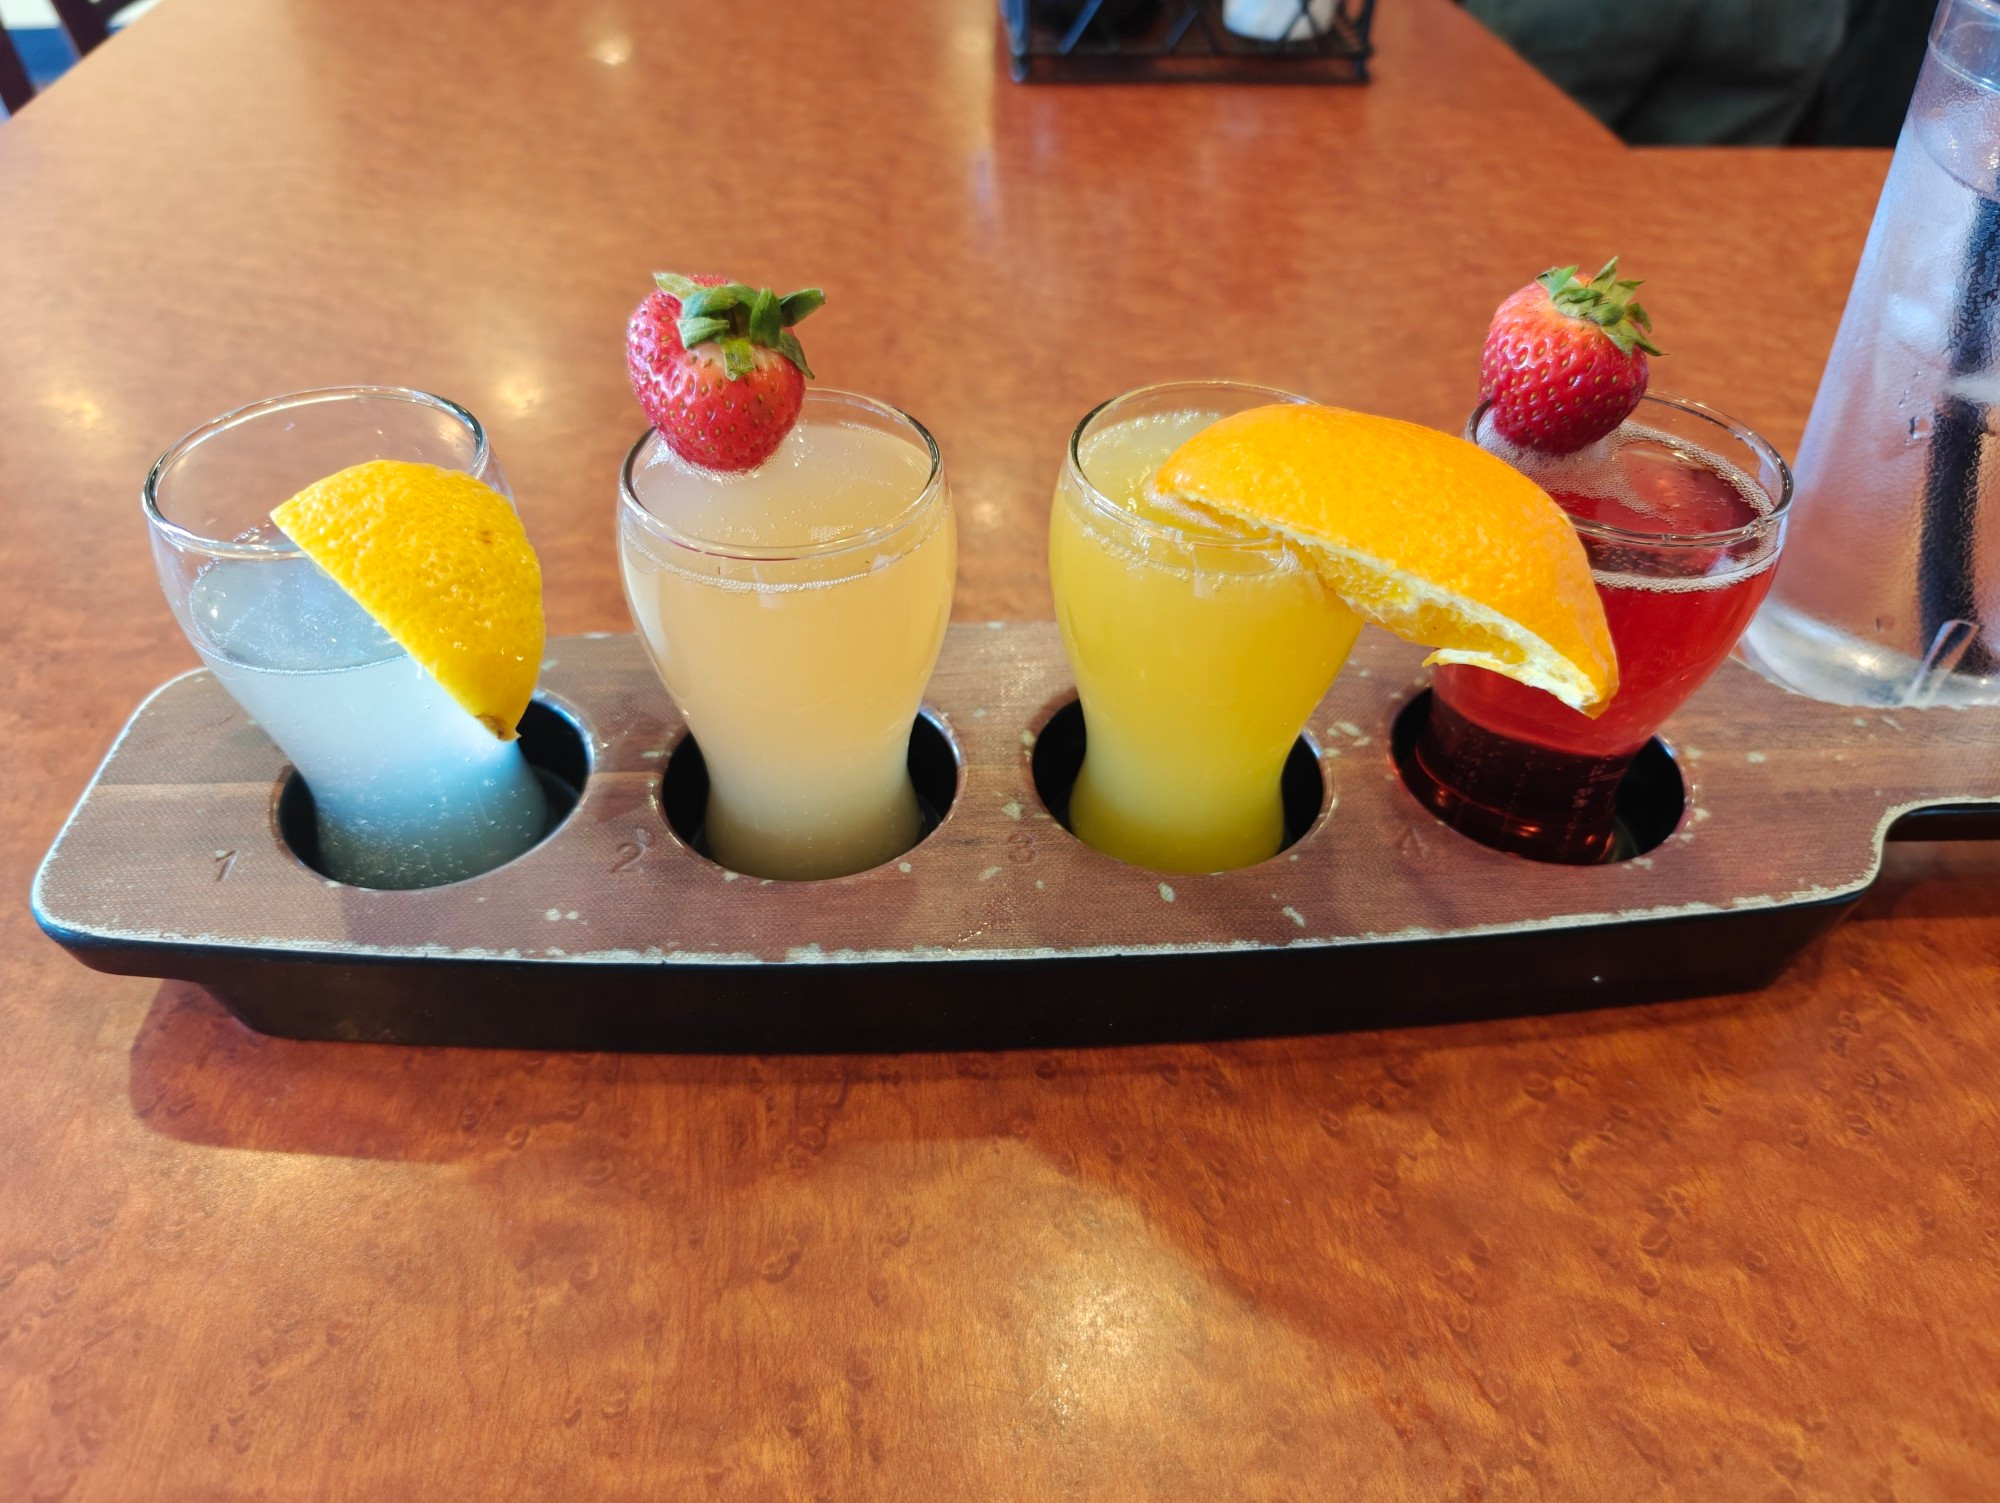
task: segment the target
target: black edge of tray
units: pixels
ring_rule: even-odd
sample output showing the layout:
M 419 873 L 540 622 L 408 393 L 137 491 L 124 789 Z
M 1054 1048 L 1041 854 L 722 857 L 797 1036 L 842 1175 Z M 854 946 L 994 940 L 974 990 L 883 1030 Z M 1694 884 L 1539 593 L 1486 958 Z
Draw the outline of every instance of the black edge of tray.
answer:
M 1421 940 L 1179 956 L 1144 955 L 1032 960 L 829 964 L 772 971 L 762 968 L 491 961 L 367 960 L 306 954 L 109 943 L 50 930 L 84 964 L 112 974 L 171 977 L 204 986 L 249 1028 L 274 1036 L 310 1040 L 551 1050 L 800 1053 L 1045 1047 L 1300 1034 L 1439 1024 L 1749 992 L 1768 986 L 1862 895 L 1858 892 L 1827 900 L 1657 920 Z
M 2000 805 L 1967 803 L 1963 804 L 1945 804 L 1908 811 L 1886 829 L 1884 839 L 1892 841 L 1979 841 L 2000 839 Z

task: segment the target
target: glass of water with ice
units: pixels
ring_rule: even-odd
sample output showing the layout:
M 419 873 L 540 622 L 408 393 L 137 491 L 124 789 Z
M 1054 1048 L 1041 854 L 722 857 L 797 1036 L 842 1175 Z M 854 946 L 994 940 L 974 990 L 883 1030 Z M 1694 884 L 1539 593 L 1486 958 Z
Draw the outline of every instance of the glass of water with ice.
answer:
M 468 473 L 512 499 L 482 427 L 469 411 L 440 397 L 401 388 L 341 387 L 272 398 L 224 415 L 182 438 L 155 463 L 144 485 L 143 501 L 162 584 L 182 628 L 216 678 L 290 759 L 313 797 L 321 870 L 340 881 L 378 889 L 432 886 L 482 873 L 535 845 L 549 824 L 550 803 L 518 740 L 502 741 L 457 703 L 366 611 L 270 521 L 271 510 L 315 481 L 374 458 L 419 461 Z
M 1993 0 L 1943 0 L 1932 28 L 1928 52 L 1799 455 L 1788 556 L 1743 646 L 1766 675 L 1814 698 L 1857 705 L 1898 706 L 2000 704 L 2000 303 L 2000 4 Z

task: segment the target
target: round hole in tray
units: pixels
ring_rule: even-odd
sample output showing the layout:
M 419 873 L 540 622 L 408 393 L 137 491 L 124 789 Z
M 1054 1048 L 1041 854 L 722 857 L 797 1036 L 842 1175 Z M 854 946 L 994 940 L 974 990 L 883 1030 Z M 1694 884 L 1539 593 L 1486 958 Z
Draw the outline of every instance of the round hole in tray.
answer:
M 1084 758 L 1087 736 L 1081 701 L 1072 699 L 1056 711 L 1039 730 L 1032 750 L 1030 765 L 1035 791 L 1049 813 L 1073 836 L 1069 818 L 1069 797 Z M 1318 751 L 1303 734 L 1295 742 L 1282 769 L 1280 790 L 1284 811 L 1284 838 L 1277 855 L 1293 846 L 1314 828 L 1328 809 L 1328 787 Z
M 1619 787 L 1617 798 L 1617 834 L 1615 848 L 1605 864 L 1629 860 L 1652 851 L 1664 843 L 1679 827 L 1687 807 L 1687 788 L 1679 766 L 1665 744 L 1656 735 L 1640 750 Z M 1391 750 L 1397 771 L 1418 802 L 1437 817 L 1416 789 L 1429 783 L 1416 760 L 1415 745 L 1430 717 L 1434 692 L 1427 687 L 1398 712 L 1392 724 Z M 1469 831 L 1457 831 L 1472 840 L 1480 838 Z M 1542 859 L 1511 851 L 1528 859 Z
M 543 785 L 549 808 L 549 824 L 530 851 L 549 840 L 575 809 L 590 771 L 590 756 L 586 734 L 570 714 L 539 698 L 532 700 L 517 729 L 523 754 Z M 317 835 L 316 812 L 311 791 L 295 770 L 286 769 L 276 801 L 273 817 L 279 839 L 299 861 L 322 876 L 326 876 Z M 481 873 L 460 880 L 472 881 L 491 873 Z
M 963 765 L 954 739 L 929 709 L 923 709 L 913 723 L 906 760 L 924 820 L 913 849 L 928 839 L 949 815 L 958 793 Z M 712 861 L 704 835 L 709 783 L 704 756 L 692 733 L 684 734 L 671 751 L 660 784 L 660 804 L 671 830 L 687 848 Z

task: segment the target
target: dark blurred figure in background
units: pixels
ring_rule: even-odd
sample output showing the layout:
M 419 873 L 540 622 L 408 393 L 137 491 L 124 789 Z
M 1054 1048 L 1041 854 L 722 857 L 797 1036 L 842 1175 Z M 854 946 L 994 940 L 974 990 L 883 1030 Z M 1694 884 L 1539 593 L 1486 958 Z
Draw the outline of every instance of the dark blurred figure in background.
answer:
M 1628 143 L 1654 145 L 1893 145 L 1921 64 L 1935 0 L 1464 0 L 1467 9 Z

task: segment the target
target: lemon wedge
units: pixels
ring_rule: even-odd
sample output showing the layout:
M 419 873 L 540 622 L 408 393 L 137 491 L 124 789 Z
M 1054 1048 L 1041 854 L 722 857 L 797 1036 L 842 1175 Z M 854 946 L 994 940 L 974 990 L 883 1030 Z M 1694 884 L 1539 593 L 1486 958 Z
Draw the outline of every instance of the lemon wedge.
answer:
M 471 475 L 424 463 L 378 460 L 350 467 L 309 486 L 273 510 L 272 521 L 328 574 L 463 707 L 502 740 L 512 740 L 536 684 L 545 634 L 539 563 L 507 498 Z

